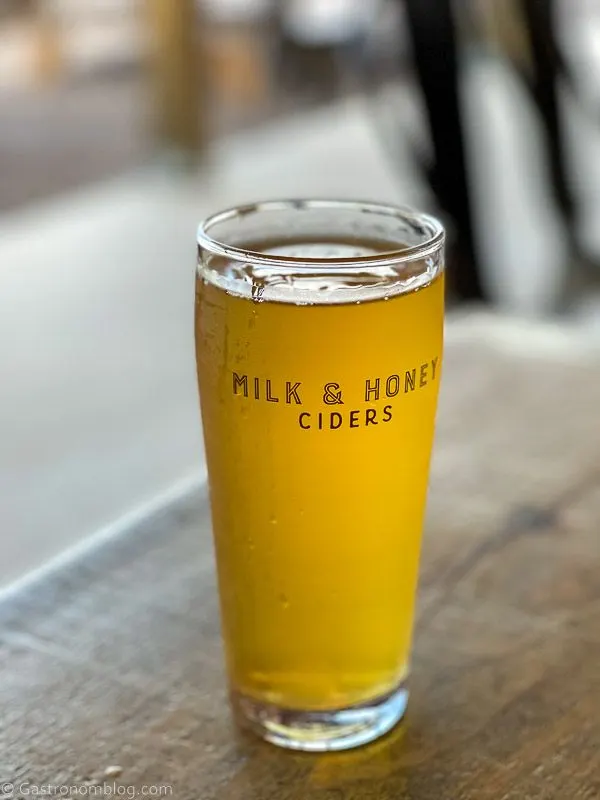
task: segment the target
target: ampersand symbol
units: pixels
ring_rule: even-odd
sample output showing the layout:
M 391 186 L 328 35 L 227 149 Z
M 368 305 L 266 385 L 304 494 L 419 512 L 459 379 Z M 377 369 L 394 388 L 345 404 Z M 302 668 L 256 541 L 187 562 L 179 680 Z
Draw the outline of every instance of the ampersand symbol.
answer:
M 342 396 L 342 392 L 338 383 L 327 383 L 324 387 L 324 393 L 323 400 L 325 404 L 332 405 L 343 404 Z

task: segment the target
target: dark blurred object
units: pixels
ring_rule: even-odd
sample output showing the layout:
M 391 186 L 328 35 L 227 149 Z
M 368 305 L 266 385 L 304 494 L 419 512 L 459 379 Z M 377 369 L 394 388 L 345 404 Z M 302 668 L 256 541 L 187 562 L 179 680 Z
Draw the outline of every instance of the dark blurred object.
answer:
M 416 73 L 423 98 L 432 146 L 432 162 L 423 166 L 440 207 L 447 213 L 453 228 L 449 251 L 449 280 L 454 294 L 458 300 L 489 300 L 482 278 L 478 257 L 473 205 L 460 96 L 459 47 L 455 14 L 459 13 L 467 27 L 474 25 L 473 8 L 468 5 L 453 6 L 452 0 L 396 0 L 405 8 Z M 485 16 L 502 18 L 506 34 L 510 32 L 510 47 L 504 49 L 504 55 L 509 58 L 527 87 L 538 114 L 546 146 L 546 157 L 555 205 L 563 220 L 569 249 L 569 257 L 565 272 L 566 284 L 560 304 L 569 304 L 593 278 L 597 279 L 599 271 L 592 258 L 583 251 L 577 233 L 579 206 L 570 175 L 564 124 L 561 114 L 560 93 L 565 85 L 576 98 L 578 94 L 576 82 L 560 50 L 556 25 L 556 0 L 511 0 L 500 7 L 491 0 L 482 4 Z
M 518 0 L 528 36 L 531 55 L 531 76 L 522 67 L 521 74 L 526 80 L 543 121 L 543 126 L 546 137 L 552 179 L 556 200 L 569 226 L 573 223 L 575 205 L 568 179 L 565 161 L 565 146 L 559 113 L 558 83 L 561 72 L 561 59 L 557 44 L 554 22 L 554 0 Z
M 558 32 L 556 28 L 556 0 L 518 0 L 530 47 L 530 70 L 525 63 L 521 65 L 520 73 L 530 91 L 541 118 L 547 146 L 547 153 L 555 201 L 564 219 L 572 258 L 569 262 L 564 302 L 568 304 L 572 298 L 593 275 L 597 278 L 598 270 L 581 248 L 576 231 L 578 206 L 569 177 L 565 134 L 559 108 L 559 89 L 562 80 L 573 91 L 577 93 L 576 85 L 558 46 Z
M 452 291 L 459 300 L 488 300 L 481 280 L 474 239 L 473 211 L 468 179 L 463 122 L 460 108 L 457 33 L 450 0 L 399 0 L 406 3 L 409 32 L 412 41 L 415 68 L 423 95 L 433 148 L 433 164 L 426 170 L 432 188 L 442 209 L 448 214 L 454 224 L 454 234 L 449 243 L 449 278 Z

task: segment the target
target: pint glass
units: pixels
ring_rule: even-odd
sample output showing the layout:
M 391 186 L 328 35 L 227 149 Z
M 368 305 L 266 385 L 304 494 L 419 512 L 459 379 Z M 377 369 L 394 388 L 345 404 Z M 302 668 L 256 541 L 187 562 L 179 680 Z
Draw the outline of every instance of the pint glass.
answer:
M 260 203 L 218 213 L 200 226 L 196 302 L 197 361 L 225 650 L 234 708 L 243 721 L 272 743 L 303 750 L 336 750 L 360 745 L 388 731 L 404 714 L 421 536 L 442 359 L 444 294 L 443 229 L 436 220 L 424 214 L 372 203 L 305 200 Z

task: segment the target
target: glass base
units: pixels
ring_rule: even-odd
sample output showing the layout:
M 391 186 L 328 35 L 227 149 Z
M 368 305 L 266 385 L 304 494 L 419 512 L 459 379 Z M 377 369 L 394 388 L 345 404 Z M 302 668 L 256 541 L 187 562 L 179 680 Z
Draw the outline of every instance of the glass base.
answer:
M 236 692 L 232 693 L 233 706 L 240 723 L 255 732 L 263 739 L 281 747 L 303 751 L 320 752 L 345 750 L 363 745 L 380 737 L 392 729 L 404 715 L 408 699 L 408 691 L 404 682 L 393 691 L 368 703 L 341 710 L 325 711 L 307 711 L 287 710 L 249 698 Z

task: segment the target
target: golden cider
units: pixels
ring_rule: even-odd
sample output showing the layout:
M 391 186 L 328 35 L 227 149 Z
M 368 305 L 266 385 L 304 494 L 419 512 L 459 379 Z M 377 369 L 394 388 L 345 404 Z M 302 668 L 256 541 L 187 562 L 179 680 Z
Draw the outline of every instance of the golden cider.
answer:
M 226 654 L 233 689 L 251 698 L 292 710 L 329 710 L 366 702 L 394 690 L 407 674 L 421 537 L 442 356 L 444 274 L 418 290 L 364 302 L 297 305 L 289 302 L 262 301 L 228 292 L 200 276 L 197 281 L 196 336 L 199 381 Z

